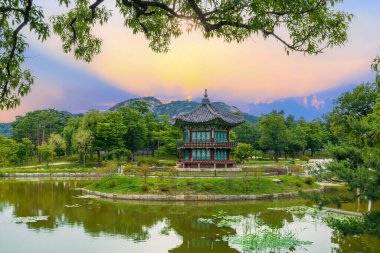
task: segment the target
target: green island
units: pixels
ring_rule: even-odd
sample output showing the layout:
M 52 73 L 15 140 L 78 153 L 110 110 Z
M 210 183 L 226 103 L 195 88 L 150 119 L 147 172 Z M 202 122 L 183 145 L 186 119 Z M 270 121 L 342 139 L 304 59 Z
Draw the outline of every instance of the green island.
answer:
M 311 178 L 302 179 L 296 176 L 279 176 L 274 178 L 281 180 L 281 183 L 276 183 L 271 180 L 275 179 L 271 177 L 243 178 L 168 178 L 146 178 L 113 176 L 111 177 L 106 177 L 85 187 L 85 189 L 109 193 L 132 194 L 182 194 L 210 194 L 221 195 L 258 194 L 287 193 L 290 192 L 296 192 L 302 190 L 318 189 L 321 187 Z

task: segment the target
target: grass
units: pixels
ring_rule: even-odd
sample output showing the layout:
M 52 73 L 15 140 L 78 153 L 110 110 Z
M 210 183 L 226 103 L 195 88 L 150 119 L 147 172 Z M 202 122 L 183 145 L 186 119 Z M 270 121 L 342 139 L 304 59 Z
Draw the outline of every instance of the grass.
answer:
M 284 193 L 289 192 L 295 192 L 301 190 L 320 188 L 316 183 L 308 184 L 301 178 L 294 176 L 261 177 L 253 178 L 193 178 L 189 179 L 179 178 L 150 178 L 119 176 L 112 176 L 103 178 L 86 187 L 86 189 L 103 192 L 127 194 L 210 194 L 221 195 L 258 194 Z M 274 178 L 282 180 L 282 183 L 273 183 L 272 181 Z

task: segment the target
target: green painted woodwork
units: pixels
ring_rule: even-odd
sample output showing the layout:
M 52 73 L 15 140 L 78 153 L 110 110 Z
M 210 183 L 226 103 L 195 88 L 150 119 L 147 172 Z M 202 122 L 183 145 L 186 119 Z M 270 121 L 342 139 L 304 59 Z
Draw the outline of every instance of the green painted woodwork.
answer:
M 195 148 L 197 149 L 192 149 L 192 159 L 195 160 L 211 160 L 210 151 L 210 149 L 201 149 Z
M 223 131 L 215 131 L 215 136 L 214 138 L 215 142 L 227 142 L 227 132 Z
M 210 131 L 193 131 L 192 134 L 192 141 L 195 142 L 209 142 L 211 139 Z

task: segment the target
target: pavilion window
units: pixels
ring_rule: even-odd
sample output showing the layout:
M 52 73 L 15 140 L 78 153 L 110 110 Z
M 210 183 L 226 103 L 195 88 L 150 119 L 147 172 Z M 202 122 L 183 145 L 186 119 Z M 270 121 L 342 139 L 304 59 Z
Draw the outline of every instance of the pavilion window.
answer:
M 193 142 L 209 142 L 210 140 L 210 132 L 208 131 L 194 131 L 193 133 L 192 131 L 193 138 Z
M 227 133 L 224 131 L 216 131 L 215 134 L 215 141 L 218 142 L 227 142 Z

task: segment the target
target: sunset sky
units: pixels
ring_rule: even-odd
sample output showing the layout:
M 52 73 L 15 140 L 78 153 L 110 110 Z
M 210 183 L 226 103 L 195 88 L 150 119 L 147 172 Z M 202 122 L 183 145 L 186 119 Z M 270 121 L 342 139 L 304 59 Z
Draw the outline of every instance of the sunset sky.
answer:
M 318 94 L 327 90 L 358 84 L 373 80 L 374 75 L 370 70 L 370 64 L 373 58 L 380 53 L 380 0 L 347 0 L 335 8 L 349 12 L 355 15 L 349 30 L 349 40 L 343 47 L 327 49 L 324 54 L 316 56 L 306 56 L 300 53 L 293 53 L 287 56 L 282 45 L 273 39 L 264 40 L 261 36 L 253 36 L 242 44 L 232 43 L 228 44 L 219 39 L 205 40 L 199 33 L 185 34 L 172 42 L 170 53 L 163 54 L 153 53 L 143 35 L 134 35 L 127 28 L 123 27 L 121 18 L 116 12 L 108 25 L 96 29 L 96 33 L 103 39 L 102 53 L 89 64 L 75 60 L 71 54 L 64 54 L 58 39 L 54 36 L 42 44 L 31 38 L 28 54 L 27 65 L 37 77 L 31 94 L 22 100 L 21 106 L 14 110 L 0 112 L 0 122 L 8 122 L 14 120 L 15 116 L 36 109 L 54 108 L 75 113 L 84 112 L 90 109 L 98 109 L 103 110 L 122 100 L 137 96 L 154 96 L 166 101 L 179 99 L 183 100 L 188 96 L 195 98 L 202 96 L 204 88 L 208 88 L 212 100 L 222 101 L 238 106 L 243 110 L 249 110 L 249 104 L 265 103 L 269 104 L 275 100 L 293 97 L 304 98 L 300 101 L 319 110 L 324 106 L 324 101 Z M 43 2 L 50 14 L 59 11 Z

